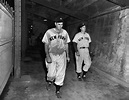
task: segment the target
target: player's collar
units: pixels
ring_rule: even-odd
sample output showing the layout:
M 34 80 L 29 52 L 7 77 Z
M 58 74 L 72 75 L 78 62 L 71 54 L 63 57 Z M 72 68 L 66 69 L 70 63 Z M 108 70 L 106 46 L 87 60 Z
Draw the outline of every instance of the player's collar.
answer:
M 82 33 L 84 32 L 79 32 L 82 34 L 86 34 L 86 32 Z
M 60 30 L 60 31 L 55 28 L 54 27 L 54 31 L 57 33 L 62 33 L 63 31 L 63 29 Z

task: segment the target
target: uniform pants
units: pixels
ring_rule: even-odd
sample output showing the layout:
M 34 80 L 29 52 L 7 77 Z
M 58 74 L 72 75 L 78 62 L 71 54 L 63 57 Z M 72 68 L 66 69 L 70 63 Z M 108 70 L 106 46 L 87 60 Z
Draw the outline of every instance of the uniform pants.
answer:
M 78 53 L 79 51 L 80 56 L 77 56 L 75 52 L 76 62 L 76 71 L 77 73 L 81 73 L 82 71 L 82 70 L 87 72 L 91 65 L 91 58 L 90 57 L 88 48 L 84 48 L 82 49 L 78 49 Z M 84 66 L 82 66 L 83 60 L 84 62 Z
M 52 63 L 47 63 L 46 61 L 46 66 L 48 70 L 47 76 L 47 80 L 50 81 L 54 81 L 55 84 L 61 86 L 62 86 L 64 81 L 66 68 L 66 53 L 64 52 L 63 54 L 59 55 L 52 55 L 54 54 L 50 53 L 51 60 L 52 58 Z

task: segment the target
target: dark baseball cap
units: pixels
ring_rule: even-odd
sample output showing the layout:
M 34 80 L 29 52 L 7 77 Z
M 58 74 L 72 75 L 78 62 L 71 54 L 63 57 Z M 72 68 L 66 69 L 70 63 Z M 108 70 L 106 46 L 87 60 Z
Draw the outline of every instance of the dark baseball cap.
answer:
M 79 26 L 79 28 L 84 27 L 82 26 L 86 26 L 85 23 L 81 23 Z
M 56 23 L 63 22 L 63 19 L 61 18 L 56 18 L 55 21 Z

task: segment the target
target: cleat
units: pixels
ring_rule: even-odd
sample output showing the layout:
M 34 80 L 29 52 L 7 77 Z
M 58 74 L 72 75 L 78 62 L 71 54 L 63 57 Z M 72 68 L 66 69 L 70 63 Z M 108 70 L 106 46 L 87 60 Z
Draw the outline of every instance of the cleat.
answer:
M 61 98 L 61 95 L 59 91 L 57 91 L 56 94 L 57 98 Z
M 48 91 L 51 90 L 51 84 L 53 83 L 49 82 L 48 83 L 46 86 L 46 88 Z
M 83 75 L 82 77 L 83 81 L 86 81 L 86 75 Z
M 88 72 L 84 71 L 83 72 L 82 78 L 86 78 L 86 73 Z
M 78 81 L 82 81 L 82 80 L 81 76 L 76 77 L 78 78 Z
M 86 75 L 81 76 L 84 78 L 86 78 Z

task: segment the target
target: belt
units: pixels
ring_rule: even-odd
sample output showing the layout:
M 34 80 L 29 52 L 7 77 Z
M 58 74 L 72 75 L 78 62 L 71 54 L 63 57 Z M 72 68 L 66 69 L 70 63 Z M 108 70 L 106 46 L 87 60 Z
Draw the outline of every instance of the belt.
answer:
M 84 49 L 88 47 L 80 47 L 80 49 Z

